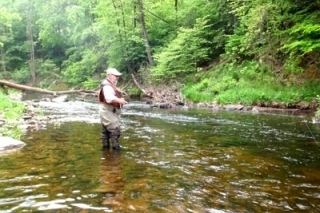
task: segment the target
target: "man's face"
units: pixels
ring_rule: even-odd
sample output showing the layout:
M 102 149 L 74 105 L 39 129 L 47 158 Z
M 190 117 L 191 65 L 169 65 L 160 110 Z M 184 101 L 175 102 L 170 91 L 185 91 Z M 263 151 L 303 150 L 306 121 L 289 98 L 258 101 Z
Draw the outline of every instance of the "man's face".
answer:
M 116 84 L 118 82 L 119 76 L 111 74 L 110 75 L 109 73 L 108 78 L 112 83 Z

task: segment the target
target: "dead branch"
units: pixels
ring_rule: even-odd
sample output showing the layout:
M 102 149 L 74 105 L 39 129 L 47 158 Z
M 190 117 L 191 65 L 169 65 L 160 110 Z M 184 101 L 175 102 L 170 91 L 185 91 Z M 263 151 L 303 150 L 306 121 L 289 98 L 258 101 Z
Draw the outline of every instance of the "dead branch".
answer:
M 146 92 L 138 82 L 133 74 L 131 74 L 133 80 L 136 86 L 142 91 L 144 95 L 148 95 L 147 94 Z

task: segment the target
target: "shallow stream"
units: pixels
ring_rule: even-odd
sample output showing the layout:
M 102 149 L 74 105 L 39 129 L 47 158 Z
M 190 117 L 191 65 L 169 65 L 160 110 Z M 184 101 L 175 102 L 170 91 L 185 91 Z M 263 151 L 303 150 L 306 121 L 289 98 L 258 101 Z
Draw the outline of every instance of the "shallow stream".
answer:
M 256 114 L 245 112 L 213 111 L 209 109 L 172 109 L 167 110 L 151 108 L 142 102 L 132 101 L 124 108 L 122 116 L 122 134 L 120 142 L 122 147 L 121 152 L 101 151 L 100 127 L 96 103 L 76 101 L 63 103 L 40 102 L 45 114 L 53 114 L 61 117 L 58 121 L 39 130 L 26 132 L 21 138 L 27 145 L 20 151 L 0 157 L 0 212 L 137 212 L 160 213 L 164 212 L 181 213 L 189 212 L 204 213 L 259 212 L 320 212 L 320 141 L 320 126 L 310 123 L 310 118 L 306 116 L 296 116 L 281 114 Z

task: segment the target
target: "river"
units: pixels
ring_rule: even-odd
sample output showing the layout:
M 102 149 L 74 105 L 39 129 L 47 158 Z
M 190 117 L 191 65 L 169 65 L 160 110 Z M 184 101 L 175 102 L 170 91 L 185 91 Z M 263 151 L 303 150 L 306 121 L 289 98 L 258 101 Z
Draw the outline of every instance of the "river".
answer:
M 40 102 L 44 114 L 57 116 L 58 120 L 35 131 L 26 131 L 21 138 L 27 145 L 19 151 L 8 155 L 0 156 L 0 212 L 113 212 L 182 213 L 186 212 L 209 213 L 267 212 L 271 213 L 284 212 L 320 212 L 320 136 L 320 126 L 310 122 L 311 118 L 305 115 L 295 116 L 288 114 L 275 114 L 243 112 L 217 111 L 210 109 L 156 109 L 138 101 L 132 101 L 123 109 L 122 120 L 121 151 L 101 151 L 100 126 L 97 111 L 97 104 L 93 102 L 71 101 L 63 103 Z

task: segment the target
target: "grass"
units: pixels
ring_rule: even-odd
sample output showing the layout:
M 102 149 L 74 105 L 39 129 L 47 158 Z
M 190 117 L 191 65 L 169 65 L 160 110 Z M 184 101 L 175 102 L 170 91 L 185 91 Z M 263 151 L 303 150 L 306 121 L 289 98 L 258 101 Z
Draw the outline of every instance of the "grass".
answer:
M 6 95 L 4 93 L 1 89 L 0 91 L 0 118 L 4 119 L 5 120 L 5 124 L 0 129 L 0 136 L 9 136 L 14 138 L 19 139 L 21 134 L 21 129 L 17 126 L 19 126 L 19 120 L 22 116 L 25 109 L 25 105 L 19 101 L 15 101 L 11 99 Z M 9 92 L 12 93 L 12 91 Z
M 268 102 L 295 103 L 293 102 L 302 101 L 309 102 L 315 99 L 319 93 L 320 89 L 320 85 L 319 80 L 300 82 L 293 83 L 279 75 L 268 71 L 255 62 L 247 62 L 246 64 L 240 65 L 234 65 L 226 64 L 216 67 L 208 73 L 202 75 L 198 82 L 191 82 L 184 87 L 182 91 L 186 98 L 195 102 L 211 102 L 216 101 L 221 104 L 227 104 L 240 103 L 250 105 L 261 101 Z

